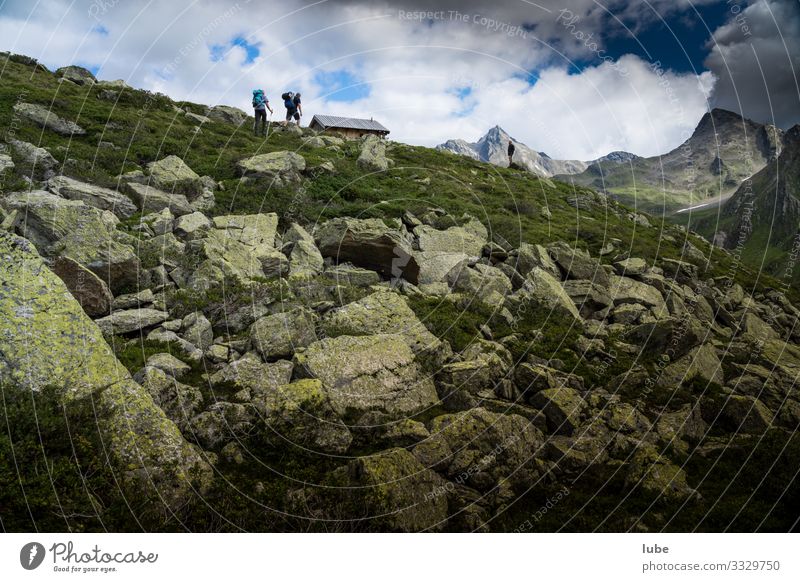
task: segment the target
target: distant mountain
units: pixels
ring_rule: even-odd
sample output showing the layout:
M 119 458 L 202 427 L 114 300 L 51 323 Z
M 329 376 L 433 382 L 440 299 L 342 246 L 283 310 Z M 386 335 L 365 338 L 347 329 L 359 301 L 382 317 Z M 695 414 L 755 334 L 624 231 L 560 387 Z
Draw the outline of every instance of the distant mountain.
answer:
M 780 276 L 788 275 L 790 281 L 800 280 L 800 273 L 785 272 L 790 260 L 796 261 L 796 242 L 800 233 L 800 125 L 796 125 L 785 133 L 782 152 L 749 180 L 742 184 L 724 205 L 719 213 L 702 218 L 697 225 L 707 237 L 713 232 L 715 243 L 729 249 L 740 249 L 744 260 L 772 274 Z
M 744 179 L 756 173 L 779 154 L 781 149 L 782 132 L 774 126 L 760 124 L 743 118 L 738 114 L 720 109 L 715 109 L 703 116 L 691 137 L 679 147 L 663 155 L 644 158 L 625 153 L 615 152 L 590 164 L 584 172 L 574 175 L 565 171 L 559 179 L 590 187 L 614 196 L 623 202 L 654 213 L 668 212 L 700 202 L 706 199 L 732 194 Z
M 556 160 L 543 153 L 534 150 L 514 139 L 499 126 L 495 126 L 486 133 L 481 139 L 473 144 L 461 139 L 452 139 L 440 145 L 435 149 L 447 151 L 503 167 L 508 166 L 507 148 L 510 141 L 515 145 L 514 161 L 538 176 L 550 177 L 556 174 L 574 174 L 582 172 L 587 168 L 588 163 L 576 160 Z

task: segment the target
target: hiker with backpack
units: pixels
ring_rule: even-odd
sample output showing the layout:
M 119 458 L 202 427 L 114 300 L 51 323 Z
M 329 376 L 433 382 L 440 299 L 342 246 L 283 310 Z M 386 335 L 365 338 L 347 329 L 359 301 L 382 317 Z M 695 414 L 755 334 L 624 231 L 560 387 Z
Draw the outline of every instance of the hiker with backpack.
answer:
M 509 166 L 511 166 L 513 162 L 513 156 L 515 152 L 515 145 L 510 140 L 509 143 L 507 151 L 508 156 Z
M 271 115 L 273 113 L 263 89 L 255 89 L 253 92 L 252 106 L 253 105 L 255 115 L 254 130 L 254 135 L 259 136 L 258 126 L 259 128 L 259 120 L 262 120 L 262 132 L 265 138 L 266 137 L 267 131 L 267 117 L 266 112 L 268 109 Z
M 284 101 L 284 105 L 287 111 L 284 126 L 288 126 L 292 119 L 296 119 L 298 127 L 300 123 L 300 113 L 297 111 L 300 104 L 299 94 L 296 95 L 292 92 L 286 92 L 281 96 Z

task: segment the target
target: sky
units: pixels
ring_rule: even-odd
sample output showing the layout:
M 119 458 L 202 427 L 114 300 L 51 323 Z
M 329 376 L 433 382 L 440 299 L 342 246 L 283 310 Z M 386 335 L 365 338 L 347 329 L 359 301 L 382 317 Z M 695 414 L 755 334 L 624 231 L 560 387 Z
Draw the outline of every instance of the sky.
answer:
M 52 69 L 71 64 L 87 67 L 101 79 L 123 79 L 134 87 L 162 92 L 177 100 L 233 105 L 249 111 L 252 89 L 264 88 L 279 115 L 283 110 L 280 94 L 286 90 L 302 91 L 307 124 L 314 113 L 375 118 L 389 128 L 393 140 L 431 146 L 455 137 L 473 141 L 498 124 L 516 139 L 555 158 L 590 160 L 620 149 L 646 156 L 668 152 L 687 139 L 704 113 L 715 106 L 730 109 L 756 121 L 787 128 L 800 122 L 800 2 L 796 0 L 521 0 L 409 0 L 405 1 L 345 0 L 182 0 L 0 0 L 0 49 L 30 55 Z

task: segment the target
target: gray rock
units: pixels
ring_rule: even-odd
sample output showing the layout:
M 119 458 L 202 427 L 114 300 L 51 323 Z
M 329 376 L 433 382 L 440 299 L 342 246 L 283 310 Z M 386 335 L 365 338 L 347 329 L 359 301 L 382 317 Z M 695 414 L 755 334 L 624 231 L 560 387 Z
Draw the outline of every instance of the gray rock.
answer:
M 258 320 L 251 326 L 250 333 L 251 341 L 254 347 L 266 361 L 290 357 L 298 350 L 308 346 L 317 339 L 314 318 L 311 313 L 303 309 L 269 315 Z
M 242 176 L 259 179 L 272 180 L 275 185 L 280 187 L 290 183 L 299 181 L 301 176 L 306 167 L 305 159 L 297 153 L 286 151 L 279 151 L 265 154 L 261 154 L 244 159 L 237 162 L 237 167 Z
M 43 128 L 65 136 L 78 136 L 85 135 L 86 131 L 81 127 L 75 123 L 64 119 L 60 117 L 54 112 L 43 106 L 38 104 L 19 102 L 13 106 L 14 112 L 19 115 L 28 119 Z
M 56 75 L 64 79 L 72 82 L 78 85 L 92 85 L 97 81 L 96 77 L 88 70 L 82 67 L 72 65 L 60 68 L 55 71 Z
M 148 164 L 147 169 L 149 176 L 149 185 L 172 194 L 183 194 L 189 199 L 193 199 L 201 193 L 204 187 L 201 179 L 179 156 L 171 155 L 159 160 Z M 174 214 L 186 214 L 177 212 Z
M 371 172 L 385 172 L 389 167 L 389 162 L 386 157 L 386 142 L 378 136 L 370 135 L 364 139 L 359 157 L 358 156 L 357 163 L 361 168 Z
M 217 105 L 208 109 L 206 114 L 208 118 L 225 123 L 229 123 L 238 126 L 243 124 L 251 119 L 247 113 L 240 109 L 235 107 L 223 105 Z
M 160 353 L 151 355 L 144 364 L 148 367 L 157 369 L 174 379 L 180 379 L 191 371 L 191 367 L 174 356 L 168 353 Z M 190 413 L 189 417 L 193 416 Z
M 386 278 L 395 279 L 401 277 L 414 284 L 418 283 L 419 267 L 413 255 L 410 244 L 398 228 L 389 227 L 380 219 L 335 218 L 326 222 L 315 231 L 315 239 L 322 256 L 333 258 L 337 263 L 348 262 L 378 272 Z
M 569 388 L 555 388 L 540 391 L 534 394 L 531 400 L 532 404 L 540 408 L 546 417 L 549 430 L 557 434 L 563 434 L 570 435 L 579 425 L 588 409 L 588 405 L 576 390 Z
M 193 211 L 187 198 L 181 194 L 174 194 L 160 190 L 154 187 L 133 182 L 128 182 L 125 186 L 125 190 L 135 202 L 138 208 L 144 213 L 159 212 L 166 208 L 175 216 L 180 216 L 192 213 Z
M 339 416 L 358 415 L 374 410 L 381 412 L 391 417 L 408 416 L 438 403 L 436 390 L 431 379 L 422 374 L 412 351 L 403 337 L 398 335 L 380 334 L 360 337 L 344 336 L 323 339 L 312 344 L 303 352 L 295 355 L 295 365 L 307 376 L 321 380 L 330 398 L 333 408 Z
M 132 309 L 115 312 L 110 315 L 95 321 L 105 336 L 125 334 L 155 326 L 165 321 L 169 318 L 169 313 L 149 308 L 142 308 L 138 309 Z
M 47 184 L 47 189 L 54 194 L 70 200 L 80 200 L 93 207 L 103 210 L 109 210 L 121 219 L 128 218 L 137 212 L 137 208 L 128 197 L 114 190 L 82 182 L 63 176 L 57 176 L 50 179 Z
M 53 266 L 53 271 L 64 283 L 89 317 L 101 317 L 110 313 L 113 297 L 107 285 L 94 273 L 79 263 L 67 257 L 58 257 Z

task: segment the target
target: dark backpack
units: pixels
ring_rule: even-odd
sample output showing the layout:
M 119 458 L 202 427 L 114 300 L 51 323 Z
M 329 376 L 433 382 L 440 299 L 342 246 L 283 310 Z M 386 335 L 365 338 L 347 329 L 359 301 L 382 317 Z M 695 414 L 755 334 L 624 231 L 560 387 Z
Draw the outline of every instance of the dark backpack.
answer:
M 293 93 L 291 92 L 286 92 L 282 94 L 281 97 L 284 101 L 291 100 L 292 96 L 293 98 Z

